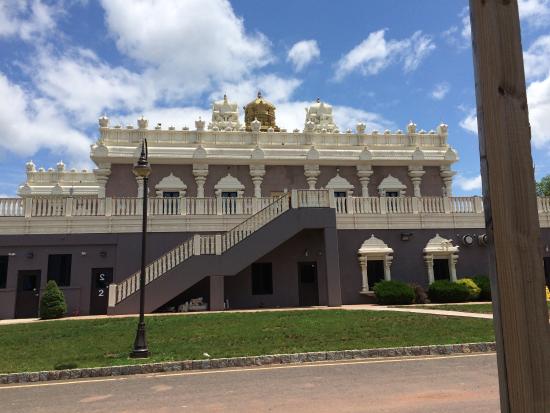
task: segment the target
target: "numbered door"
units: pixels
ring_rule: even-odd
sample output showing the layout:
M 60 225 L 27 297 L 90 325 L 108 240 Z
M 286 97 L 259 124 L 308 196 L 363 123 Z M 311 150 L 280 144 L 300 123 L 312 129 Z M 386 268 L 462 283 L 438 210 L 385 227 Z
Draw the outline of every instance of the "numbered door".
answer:
M 113 268 L 93 268 L 91 274 L 91 287 L 90 310 L 90 315 L 107 314 L 108 302 L 108 289 L 113 280 Z
M 15 314 L 15 318 L 36 318 L 39 314 L 39 302 L 40 288 L 41 270 L 27 270 L 18 272 L 16 301 Z

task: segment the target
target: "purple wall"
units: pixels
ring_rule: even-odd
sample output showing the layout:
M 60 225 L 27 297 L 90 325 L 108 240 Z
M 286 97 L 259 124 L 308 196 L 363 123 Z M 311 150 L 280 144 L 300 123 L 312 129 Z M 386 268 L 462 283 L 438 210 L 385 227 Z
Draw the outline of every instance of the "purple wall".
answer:
M 440 168 L 436 166 L 424 166 L 425 173 L 422 178 L 421 187 L 421 192 L 422 196 L 442 196 L 443 181 L 440 175 Z
M 225 277 L 225 297 L 229 300 L 230 308 L 284 307 L 295 307 L 299 305 L 298 284 L 298 262 L 316 262 L 319 292 L 319 301 L 321 305 L 326 305 L 327 300 L 326 281 L 326 267 L 324 259 L 324 249 L 323 232 L 319 230 L 307 230 L 300 233 L 256 262 L 272 263 L 273 289 L 273 295 L 252 295 L 252 279 L 250 266 L 233 277 Z
M 391 268 L 391 277 L 396 280 L 428 286 L 428 278 L 423 255 L 423 250 L 429 240 L 438 234 L 447 239 L 452 239 L 454 245 L 459 246 L 459 256 L 457 264 L 457 277 L 462 278 L 482 274 L 488 275 L 487 247 L 478 245 L 477 241 L 470 247 L 464 246 L 461 241 L 462 236 L 467 234 L 474 235 L 480 235 L 486 232 L 481 229 L 436 229 L 432 230 L 338 230 L 342 290 L 342 301 L 347 304 L 366 302 L 365 297 L 359 294 L 362 284 L 362 278 L 357 253 L 362 243 L 373 234 L 394 250 Z M 413 233 L 409 241 L 401 241 L 401 233 Z
M 308 188 L 303 166 L 267 165 L 262 185 L 262 196 L 268 197 L 274 192 L 282 192 L 285 188 L 289 191 L 293 189 L 304 189 Z M 250 197 L 254 195 L 253 185 L 248 165 L 209 165 L 209 172 L 205 186 L 205 196 L 210 197 L 216 196 L 214 187 L 220 179 L 229 173 L 245 185 L 244 196 Z M 106 187 L 106 197 L 137 197 L 137 184 L 129 164 L 112 165 L 112 171 Z M 186 196 L 194 197 L 197 193 L 195 180 L 192 171 L 192 165 L 173 165 L 153 164 L 149 183 L 150 195 L 155 195 L 155 186 L 163 178 L 172 173 L 183 181 L 187 186 Z M 397 178 L 407 187 L 406 192 L 407 197 L 413 195 L 412 183 L 408 175 L 408 168 L 404 166 L 373 166 L 374 173 L 369 182 L 369 196 L 378 196 L 378 184 L 390 174 Z M 361 196 L 361 187 L 355 166 L 320 166 L 320 174 L 318 178 L 316 188 L 324 188 L 339 170 L 340 175 L 346 179 L 355 187 L 353 192 L 353 196 Z M 443 183 L 439 173 L 439 167 L 426 166 L 420 190 L 424 196 L 440 196 Z

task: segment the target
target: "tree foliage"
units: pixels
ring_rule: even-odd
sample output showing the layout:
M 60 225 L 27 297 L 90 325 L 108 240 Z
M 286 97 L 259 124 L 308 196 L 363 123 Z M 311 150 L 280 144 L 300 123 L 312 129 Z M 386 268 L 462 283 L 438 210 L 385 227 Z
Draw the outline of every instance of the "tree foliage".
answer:
M 536 183 L 536 191 L 538 196 L 550 196 L 550 175 L 545 175 L 540 181 Z
M 43 319 L 50 319 L 61 318 L 66 313 L 67 309 L 65 298 L 63 292 L 60 290 L 55 281 L 51 280 L 47 283 L 46 290 L 41 298 L 40 305 L 40 317 Z

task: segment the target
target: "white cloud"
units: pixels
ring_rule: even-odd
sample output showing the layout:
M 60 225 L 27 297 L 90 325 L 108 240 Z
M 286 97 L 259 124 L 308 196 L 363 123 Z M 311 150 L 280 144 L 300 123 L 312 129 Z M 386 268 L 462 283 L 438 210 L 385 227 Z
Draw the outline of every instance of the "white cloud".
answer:
M 448 82 L 443 82 L 436 85 L 435 86 L 430 95 L 433 99 L 438 100 L 443 100 L 450 90 L 450 86 Z
M 295 43 L 288 52 L 287 61 L 290 61 L 294 66 L 295 71 L 299 72 L 313 61 L 320 57 L 320 51 L 316 40 L 302 40 L 302 41 Z
M 137 119 L 143 115 L 143 116 L 149 120 L 149 128 L 152 128 L 159 123 L 161 123 L 163 129 L 173 126 L 178 130 L 185 126 L 189 127 L 191 129 L 195 128 L 194 122 L 200 117 L 207 122 L 211 117 L 211 110 L 193 106 L 187 107 L 154 108 L 139 112 L 135 112 L 128 114 L 119 116 L 114 119 L 116 123 L 127 125 L 136 125 Z
M 533 26 L 538 27 L 544 26 L 550 23 L 550 0 L 519 0 L 518 3 L 520 18 L 529 24 Z
M 527 79 L 535 79 L 547 75 L 550 71 L 550 35 L 543 35 L 535 40 L 524 53 L 524 58 L 525 74 Z
M 144 65 L 147 69 L 145 75 L 154 81 L 156 91 L 162 91 L 167 99 L 173 100 L 199 94 L 219 82 L 236 82 L 254 70 L 271 62 L 270 44 L 263 34 L 249 34 L 245 32 L 243 21 L 235 15 L 230 3 L 226 0 L 159 0 L 154 2 L 146 0 L 133 1 L 130 8 L 126 0 L 103 0 L 102 4 L 106 13 L 106 24 L 120 51 Z
M 249 77 L 235 83 L 225 82 L 220 85 L 218 90 L 210 94 L 211 101 L 220 100 L 224 93 L 228 96 L 229 100 L 238 103 L 241 108 L 256 98 L 258 90 L 265 98 L 273 103 L 277 103 L 289 101 L 295 91 L 301 85 L 301 80 L 294 78 L 284 78 L 271 74 Z
M 89 146 L 91 142 L 85 135 L 71 128 L 61 114 L 57 112 L 51 101 L 41 98 L 37 98 L 29 95 L 19 86 L 11 83 L 4 75 L 0 73 L 0 120 L 0 127 L 3 137 L 0 141 L 0 147 L 9 152 L 21 156 L 31 156 L 41 149 L 51 150 L 69 157 L 68 160 L 77 166 L 89 165 Z
M 472 110 L 469 110 L 466 117 L 459 122 L 460 127 L 461 127 L 468 132 L 477 135 L 478 131 L 477 117 L 476 110 L 474 109 L 470 109 Z
M 122 67 L 112 67 L 98 59 L 94 53 L 87 49 L 75 49 L 66 51 L 63 55 L 59 56 L 51 52 L 42 52 L 29 70 L 38 89 L 48 97 L 54 100 L 58 106 L 72 113 L 74 118 L 81 124 L 89 124 L 95 121 L 100 113 L 104 111 L 122 110 L 131 111 L 152 106 L 155 100 L 154 84 L 146 77 L 132 72 Z
M 444 31 L 442 35 L 447 42 L 447 43 L 460 49 L 466 49 L 471 47 L 471 25 L 470 21 L 469 8 L 465 6 L 459 14 L 460 22 L 460 26 L 455 25 L 451 26 L 448 30 Z
M 365 76 L 374 75 L 380 72 L 392 64 L 397 63 L 402 63 L 404 72 L 414 71 L 420 64 L 435 48 L 434 44 L 431 37 L 424 34 L 420 31 L 415 32 L 410 38 L 401 40 L 385 39 L 386 30 L 378 30 L 380 31 L 370 33 L 368 37 L 350 51 L 339 60 L 336 65 L 335 80 L 339 81 L 354 71 L 358 71 Z
M 482 182 L 481 175 L 478 175 L 472 178 L 468 178 L 464 176 L 459 174 L 455 178 L 454 182 L 458 187 L 464 191 L 480 191 L 482 187 Z
M 62 11 L 55 5 L 48 5 L 39 0 L 2 0 L 0 3 L 0 37 L 6 37 L 15 36 L 19 37 L 23 40 L 28 41 L 53 30 L 56 26 L 54 16 Z
M 550 142 L 550 75 L 549 73 L 546 78 L 542 80 L 532 82 L 527 89 L 527 96 L 529 108 L 529 114 L 532 136 L 532 141 L 535 147 L 541 148 Z

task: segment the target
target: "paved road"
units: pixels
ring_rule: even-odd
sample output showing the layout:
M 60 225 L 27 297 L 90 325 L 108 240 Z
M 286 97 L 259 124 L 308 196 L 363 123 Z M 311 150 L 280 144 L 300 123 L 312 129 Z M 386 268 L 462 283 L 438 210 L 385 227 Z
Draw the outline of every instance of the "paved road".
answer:
M 396 412 L 417 413 L 456 413 L 499 412 L 496 358 L 494 354 L 480 354 L 429 358 L 370 360 L 228 370 L 188 372 L 99 379 L 1 386 L 0 391 L 0 410 L 12 413 L 49 412 L 153 412 L 157 413 L 174 412 L 255 412 L 316 412 L 346 412 L 391 413 Z

